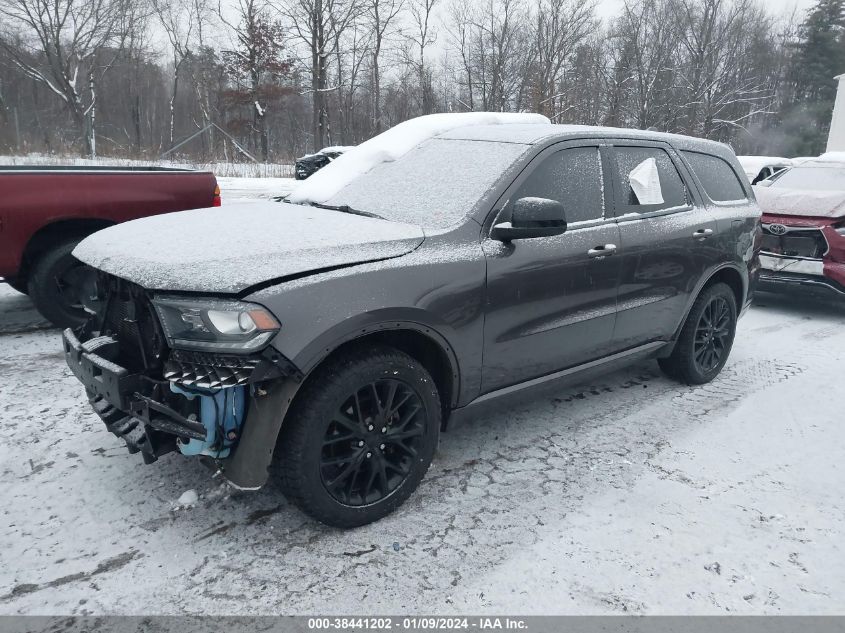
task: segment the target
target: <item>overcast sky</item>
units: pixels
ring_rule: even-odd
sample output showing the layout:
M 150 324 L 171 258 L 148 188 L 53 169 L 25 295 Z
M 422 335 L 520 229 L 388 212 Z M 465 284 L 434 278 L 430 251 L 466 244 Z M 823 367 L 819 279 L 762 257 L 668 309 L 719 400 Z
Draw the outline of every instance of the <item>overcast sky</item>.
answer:
M 796 6 L 802 14 L 808 8 L 815 4 L 815 0 L 763 0 L 763 4 L 766 6 L 770 13 L 790 13 Z M 619 10 L 623 3 L 623 0 L 599 0 L 598 5 L 598 12 L 600 16 L 605 17 L 612 16 Z

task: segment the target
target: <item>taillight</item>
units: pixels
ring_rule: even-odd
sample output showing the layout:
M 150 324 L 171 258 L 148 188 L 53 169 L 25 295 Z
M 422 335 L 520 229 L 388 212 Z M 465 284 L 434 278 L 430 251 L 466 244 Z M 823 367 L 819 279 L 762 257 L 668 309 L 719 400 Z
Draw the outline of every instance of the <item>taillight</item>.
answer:
M 216 185 L 214 189 L 212 207 L 219 207 L 222 205 L 221 196 L 221 191 L 219 185 Z

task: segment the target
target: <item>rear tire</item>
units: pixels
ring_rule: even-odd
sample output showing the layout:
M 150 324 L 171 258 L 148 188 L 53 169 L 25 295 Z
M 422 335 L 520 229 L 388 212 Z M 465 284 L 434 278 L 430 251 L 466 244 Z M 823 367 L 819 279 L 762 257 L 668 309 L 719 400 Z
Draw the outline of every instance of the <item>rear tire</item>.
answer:
M 348 352 L 315 371 L 298 395 L 282 427 L 277 454 L 283 492 L 289 500 L 310 516 L 327 525 L 344 528 L 356 527 L 376 521 L 398 508 L 416 489 L 429 467 L 437 446 L 441 421 L 441 402 L 434 381 L 424 367 L 408 355 L 392 348 L 378 347 Z
M 32 268 L 28 283 L 28 293 L 39 312 L 46 318 L 59 327 L 76 327 L 82 325 L 90 315 L 82 306 L 83 295 L 93 292 L 93 270 L 72 256 L 71 252 L 80 241 L 78 237 L 58 244 L 42 253 Z
M 737 311 L 736 300 L 732 289 L 724 283 L 716 283 L 705 288 L 695 301 L 685 322 L 673 351 L 669 357 L 657 359 L 661 370 L 669 377 L 688 384 L 702 384 L 712 381 L 721 371 L 728 359 L 735 336 L 737 320 Z

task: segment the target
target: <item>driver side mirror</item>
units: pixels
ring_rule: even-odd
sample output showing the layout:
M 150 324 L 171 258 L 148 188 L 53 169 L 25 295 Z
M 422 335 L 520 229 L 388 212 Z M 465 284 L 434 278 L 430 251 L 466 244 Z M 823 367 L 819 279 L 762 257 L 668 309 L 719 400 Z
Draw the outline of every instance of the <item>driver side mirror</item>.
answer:
M 527 239 L 560 235 L 566 231 L 567 224 L 563 205 L 557 201 L 549 199 L 532 197 L 519 198 L 513 206 L 510 222 L 502 222 L 493 226 L 491 233 L 491 238 L 504 242 L 509 242 L 516 239 Z

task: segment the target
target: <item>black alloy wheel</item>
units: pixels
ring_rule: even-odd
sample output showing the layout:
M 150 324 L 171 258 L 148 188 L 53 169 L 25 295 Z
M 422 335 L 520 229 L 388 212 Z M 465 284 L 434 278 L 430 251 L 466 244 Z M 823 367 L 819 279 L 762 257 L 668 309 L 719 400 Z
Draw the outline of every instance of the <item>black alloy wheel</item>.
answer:
M 731 335 L 731 312 L 728 303 L 724 297 L 718 295 L 713 297 L 703 310 L 696 329 L 694 348 L 694 360 L 699 371 L 703 374 L 710 372 L 720 364 L 728 349 L 728 342 Z
M 283 421 L 275 456 L 282 489 L 288 499 L 310 516 L 328 525 L 347 528 L 363 525 L 379 519 L 398 508 L 416 489 L 429 467 L 437 446 L 442 416 L 440 396 L 431 374 L 415 359 L 397 349 L 381 346 L 362 345 L 336 354 L 311 373 L 297 394 Z
M 665 358 L 658 358 L 659 366 L 667 376 L 688 384 L 703 384 L 711 381 L 719 374 L 727 362 L 735 336 L 737 320 L 737 302 L 734 292 L 727 284 L 719 282 L 706 287 L 695 300 L 670 355 Z
M 321 460 L 321 479 L 329 494 L 340 503 L 352 506 L 360 506 L 379 502 L 397 489 L 410 473 L 425 433 L 426 419 L 421 398 L 410 385 L 395 379 L 379 379 L 357 389 L 346 398 L 328 424 L 323 441 Z

